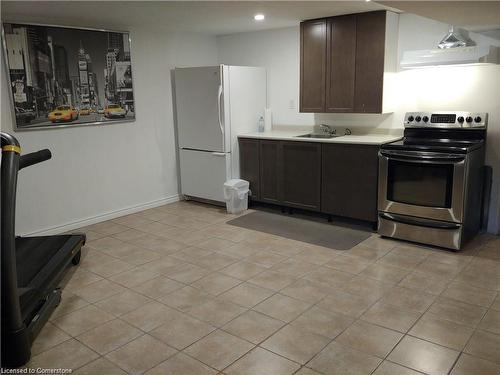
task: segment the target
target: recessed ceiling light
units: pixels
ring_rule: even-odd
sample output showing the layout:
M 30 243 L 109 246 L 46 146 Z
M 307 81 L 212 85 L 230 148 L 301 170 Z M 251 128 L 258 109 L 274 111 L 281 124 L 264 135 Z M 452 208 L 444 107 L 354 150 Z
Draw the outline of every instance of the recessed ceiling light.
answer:
M 366 2 L 370 2 L 372 0 L 365 0 Z
M 257 14 L 254 16 L 254 20 L 259 21 L 261 21 L 265 19 L 265 16 L 262 14 Z

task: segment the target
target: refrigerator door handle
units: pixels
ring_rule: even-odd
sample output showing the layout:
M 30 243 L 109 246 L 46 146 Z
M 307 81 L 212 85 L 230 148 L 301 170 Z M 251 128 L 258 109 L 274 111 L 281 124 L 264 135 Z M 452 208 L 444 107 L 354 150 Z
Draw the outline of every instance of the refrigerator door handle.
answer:
M 224 135 L 224 130 L 222 122 L 221 107 L 221 100 L 223 92 L 223 87 L 224 86 L 220 85 L 218 91 L 217 101 L 218 115 L 218 119 L 220 130 L 222 135 Z
M 226 155 L 226 153 L 220 152 L 212 152 L 213 157 L 214 156 L 225 157 Z

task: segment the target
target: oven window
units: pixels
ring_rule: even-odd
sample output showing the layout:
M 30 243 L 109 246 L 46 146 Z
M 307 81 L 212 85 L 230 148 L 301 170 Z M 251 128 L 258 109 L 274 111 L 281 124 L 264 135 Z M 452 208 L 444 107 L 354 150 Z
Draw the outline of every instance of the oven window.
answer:
M 453 181 L 453 164 L 431 164 L 417 163 L 389 160 L 388 169 L 387 194 L 388 200 L 403 203 L 420 206 L 447 208 L 451 208 L 452 191 Z

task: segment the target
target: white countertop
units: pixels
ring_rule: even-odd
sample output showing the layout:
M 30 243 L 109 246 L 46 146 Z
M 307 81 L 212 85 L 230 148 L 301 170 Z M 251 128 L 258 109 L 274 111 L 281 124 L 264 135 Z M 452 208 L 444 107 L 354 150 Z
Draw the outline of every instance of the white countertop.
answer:
M 304 142 L 335 143 L 361 144 L 374 145 L 379 145 L 395 141 L 401 139 L 403 136 L 396 134 L 381 134 L 377 133 L 355 134 L 329 138 L 308 138 L 296 137 L 300 135 L 311 133 L 311 130 L 293 130 L 289 129 L 285 130 L 274 130 L 262 132 L 256 132 L 244 134 L 239 134 L 238 138 L 268 139 L 273 140 L 299 141 Z

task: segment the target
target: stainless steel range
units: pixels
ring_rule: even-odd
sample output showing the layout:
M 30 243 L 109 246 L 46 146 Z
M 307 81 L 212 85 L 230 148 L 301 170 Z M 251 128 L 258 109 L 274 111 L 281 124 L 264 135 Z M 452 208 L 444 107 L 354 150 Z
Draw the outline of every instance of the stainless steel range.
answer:
M 378 195 L 379 227 L 378 231 L 381 235 L 453 249 L 459 250 L 465 242 L 476 234 L 480 227 L 480 223 L 486 131 L 488 117 L 487 113 L 450 112 L 410 112 L 405 115 L 405 128 L 403 140 L 383 145 L 379 153 L 379 191 Z

